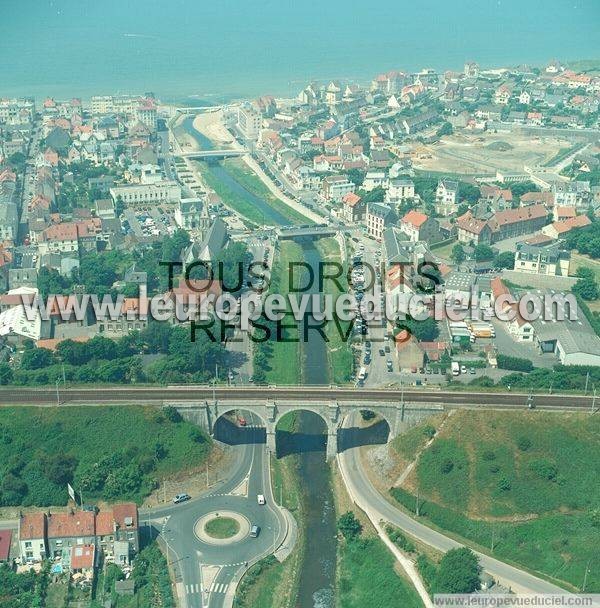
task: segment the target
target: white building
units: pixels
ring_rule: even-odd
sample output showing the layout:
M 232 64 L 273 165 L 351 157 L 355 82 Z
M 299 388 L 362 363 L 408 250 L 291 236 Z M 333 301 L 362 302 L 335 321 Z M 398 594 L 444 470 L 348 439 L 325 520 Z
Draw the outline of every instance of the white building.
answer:
M 258 138 L 262 124 L 262 116 L 250 106 L 243 105 L 238 108 L 237 126 L 245 138 L 251 140 L 255 140 Z
M 514 267 L 514 271 L 524 272 L 532 274 L 541 274 L 555 276 L 569 276 L 570 252 L 566 250 L 562 250 L 557 242 L 549 245 L 532 245 L 525 243 L 518 243 L 516 249 Z
M 367 172 L 363 182 L 362 187 L 365 191 L 371 191 L 376 188 L 386 188 L 387 183 L 386 173 L 382 171 L 371 171 Z
M 122 202 L 129 206 L 153 204 L 157 205 L 161 204 L 178 203 L 181 199 L 181 186 L 175 181 L 169 180 L 166 180 L 155 183 L 145 184 L 129 184 L 117 186 L 110 188 L 110 194 L 115 203 L 120 196 Z
M 415 195 L 414 184 L 411 179 L 403 179 L 399 178 L 389 180 L 388 189 L 386 193 L 386 202 L 391 203 L 396 203 L 408 200 L 413 199 Z
M 435 209 L 438 214 L 445 216 L 447 216 L 457 212 L 458 206 L 458 194 L 459 186 L 457 181 L 443 179 L 439 181 L 436 191 Z

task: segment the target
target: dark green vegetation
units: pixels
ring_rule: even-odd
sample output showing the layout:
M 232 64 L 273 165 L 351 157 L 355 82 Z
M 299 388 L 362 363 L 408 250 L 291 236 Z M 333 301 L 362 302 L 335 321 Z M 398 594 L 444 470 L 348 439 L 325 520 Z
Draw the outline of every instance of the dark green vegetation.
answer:
M 135 594 L 131 596 L 118 596 L 114 590 L 115 582 L 125 578 L 124 574 L 120 568 L 114 564 L 109 565 L 106 570 L 106 576 L 100 576 L 95 591 L 95 598 L 91 604 L 91 608 L 102 608 L 102 600 L 111 599 L 115 608 L 136 608 L 144 606 L 162 608 L 176 608 L 166 560 L 156 543 L 152 543 L 143 549 L 134 559 L 132 577 L 135 582 Z
M 115 383 L 126 384 L 143 382 L 168 383 L 205 382 L 213 377 L 215 366 L 224 360 L 225 349 L 222 343 L 214 341 L 202 330 L 197 331 L 193 342 L 189 326 L 173 326 L 165 322 L 151 322 L 146 329 L 115 340 L 97 336 L 87 342 L 61 341 L 55 352 L 42 348 L 35 348 L 32 342 L 27 342 L 19 361 L 13 367 L 6 363 L 0 363 L 0 384 L 33 385 L 42 385 L 66 382 L 79 383 Z M 152 362 L 144 367 L 144 355 L 160 355 Z
M 567 233 L 565 239 L 567 248 L 571 249 L 575 249 L 581 254 L 588 255 L 594 259 L 600 259 L 600 220 L 594 219 L 591 225 Z
M 481 569 L 476 556 L 470 549 L 463 547 L 448 551 L 442 558 L 439 564 L 433 585 L 434 593 L 445 594 L 459 594 L 472 593 L 480 588 L 480 577 Z
M 517 371 L 529 372 L 533 370 L 533 365 L 530 360 L 501 354 L 498 354 L 497 356 L 498 368 L 503 369 Z
M 409 490 L 394 487 L 390 494 L 412 513 L 418 507 L 419 515 L 428 519 L 436 526 L 472 542 L 483 550 L 576 588 L 581 588 L 587 564 L 591 563 L 587 584 L 587 591 L 600 591 L 600 486 L 597 481 L 600 470 L 600 418 L 576 414 L 561 415 L 539 412 L 504 413 L 459 412 L 449 419 L 437 439 L 421 455 Z M 419 487 L 419 503 L 414 492 Z
M 268 607 L 274 605 L 275 599 L 273 592 L 281 583 L 282 577 L 282 567 L 273 555 L 269 555 L 261 560 L 250 568 L 242 580 L 239 586 L 235 597 L 234 604 L 234 608 L 250 608 L 255 606 Z
M 173 473 L 199 467 L 208 455 L 211 445 L 209 438 L 197 427 L 182 420 L 176 410 L 166 408 L 162 410 L 138 406 L 121 406 L 117 407 L 72 407 L 56 409 L 42 408 L 4 408 L 0 410 L 0 504 L 5 505 L 65 505 L 68 499 L 66 483 L 71 483 L 78 493 L 82 491 L 85 502 L 101 499 L 114 501 L 127 499 L 139 502 L 156 487 L 157 481 Z
M 13 571 L 13 569 L 6 564 L 0 564 L 0 608 L 36 608 L 44 606 L 44 602 L 49 581 L 49 564 L 44 567 L 41 573 L 37 576 L 32 570 L 28 573 L 18 574 Z
M 495 383 L 491 378 L 484 376 L 473 379 L 466 387 L 492 388 L 497 387 L 506 390 L 509 386 L 511 390 L 517 390 L 526 391 L 530 390 L 539 391 L 567 392 L 571 391 L 582 392 L 587 384 L 591 386 L 600 382 L 600 368 L 593 366 L 571 366 L 555 365 L 552 369 L 542 368 L 534 368 L 530 373 L 513 373 L 505 376 Z M 589 313 L 592 320 L 596 318 Z M 458 387 L 454 383 L 453 387 L 462 388 Z
M 98 572 L 97 583 L 91 591 L 84 591 L 71 585 L 65 577 L 50 583 L 50 562 L 45 563 L 40 574 L 30 573 L 17 574 L 6 565 L 0 565 L 0 608 L 72 608 L 83 605 L 93 608 L 102 608 L 106 600 L 110 599 L 114 608 L 136 608 L 141 607 L 174 608 L 175 605 L 166 561 L 157 544 L 153 543 L 142 550 L 134 559 L 132 577 L 135 582 L 135 594 L 131 596 L 118 596 L 114 590 L 115 582 L 125 578 L 123 571 L 113 563 Z
M 361 524 L 351 511 L 339 517 L 338 528 L 346 540 L 339 544 L 339 557 L 338 568 L 339 572 L 338 601 L 339 608 L 351 608 L 399 606 L 410 608 L 422 606 L 420 599 L 410 583 L 399 577 L 395 570 L 395 559 L 379 538 L 363 536 Z

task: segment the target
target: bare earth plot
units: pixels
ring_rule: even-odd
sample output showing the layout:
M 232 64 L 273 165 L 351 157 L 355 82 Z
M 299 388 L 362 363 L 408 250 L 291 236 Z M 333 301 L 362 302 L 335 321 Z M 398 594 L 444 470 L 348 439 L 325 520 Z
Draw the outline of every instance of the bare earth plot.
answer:
M 430 171 L 468 174 L 493 173 L 497 170 L 515 172 L 523 172 L 523 165 L 539 165 L 551 160 L 559 151 L 570 146 L 570 141 L 553 137 L 534 137 L 513 133 L 485 133 L 471 135 L 455 134 L 427 147 L 431 154 L 431 158 L 415 160 L 415 168 Z

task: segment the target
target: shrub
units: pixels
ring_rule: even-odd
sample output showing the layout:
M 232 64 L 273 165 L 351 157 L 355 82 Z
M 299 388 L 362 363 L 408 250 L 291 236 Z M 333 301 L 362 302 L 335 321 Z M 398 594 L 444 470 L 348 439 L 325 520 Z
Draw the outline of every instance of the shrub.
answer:
M 337 528 L 342 534 L 347 541 L 351 541 L 357 539 L 360 535 L 362 531 L 362 525 L 352 511 L 348 511 L 339 518 L 337 524 Z
M 531 470 L 541 479 L 549 481 L 556 481 L 558 470 L 555 464 L 546 459 L 539 459 L 531 462 L 530 465 Z
M 529 450 L 532 446 L 532 442 L 530 438 L 526 436 L 520 436 L 517 440 L 517 446 L 520 450 L 525 452 Z
M 530 372 L 534 369 L 532 362 L 530 360 L 517 357 L 508 356 L 503 354 L 498 354 L 497 356 L 498 368 L 515 371 Z

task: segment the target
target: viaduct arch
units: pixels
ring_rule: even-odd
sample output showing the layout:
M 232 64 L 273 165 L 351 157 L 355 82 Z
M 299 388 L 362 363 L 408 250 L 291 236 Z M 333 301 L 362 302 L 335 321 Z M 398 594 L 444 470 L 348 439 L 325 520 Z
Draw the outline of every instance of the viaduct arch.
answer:
M 327 461 L 335 457 L 338 452 L 338 432 L 344 419 L 348 414 L 362 410 L 370 410 L 381 416 L 388 424 L 390 431 L 388 440 L 395 438 L 398 434 L 427 417 L 444 410 L 442 406 L 435 404 L 418 404 L 410 405 L 403 402 L 375 404 L 371 402 L 359 403 L 344 403 L 336 401 L 309 402 L 287 401 L 240 401 L 239 403 L 228 401 L 221 404 L 218 400 L 213 402 L 173 402 L 165 404 L 176 408 L 184 419 L 199 426 L 212 436 L 217 418 L 233 410 L 241 409 L 251 412 L 262 420 L 266 429 L 266 441 L 267 449 L 274 454 L 276 453 L 276 429 L 278 421 L 286 414 L 296 411 L 310 411 L 321 417 L 325 422 L 327 429 Z

